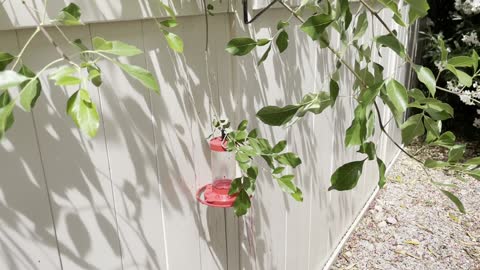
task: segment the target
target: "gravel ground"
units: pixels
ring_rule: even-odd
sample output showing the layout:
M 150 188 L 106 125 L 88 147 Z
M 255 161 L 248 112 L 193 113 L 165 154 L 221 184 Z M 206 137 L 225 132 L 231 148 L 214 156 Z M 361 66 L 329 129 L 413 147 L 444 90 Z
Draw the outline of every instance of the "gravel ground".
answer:
M 429 178 L 419 164 L 402 154 L 391 170 L 388 177 L 389 182 L 379 193 L 354 232 L 345 245 L 331 269 L 407 269 L 418 270 L 425 269 L 452 270 L 469 269 L 480 270 L 480 182 L 470 178 L 459 180 L 447 172 L 438 170 L 429 170 L 431 177 L 437 182 L 457 184 L 459 188 L 445 188 L 458 196 L 465 206 L 467 214 L 461 214 L 452 202 L 447 198 L 434 186 L 429 182 Z M 437 158 L 445 158 L 445 152 L 439 149 L 420 151 L 419 159 L 425 159 L 428 155 Z M 467 148 L 467 156 L 479 156 L 480 146 L 469 144 Z M 413 146 L 408 151 L 414 153 L 419 150 L 419 146 Z

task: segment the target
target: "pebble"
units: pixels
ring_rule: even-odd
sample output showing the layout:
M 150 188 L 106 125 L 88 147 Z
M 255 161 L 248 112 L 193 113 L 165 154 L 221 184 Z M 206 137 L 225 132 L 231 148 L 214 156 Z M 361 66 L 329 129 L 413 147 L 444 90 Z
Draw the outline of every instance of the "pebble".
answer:
M 387 223 L 391 225 L 393 225 L 397 223 L 397 219 L 394 217 L 388 217 L 386 220 Z
M 387 226 L 387 222 L 386 221 L 382 221 L 380 222 L 376 225 L 380 228 L 386 227 Z

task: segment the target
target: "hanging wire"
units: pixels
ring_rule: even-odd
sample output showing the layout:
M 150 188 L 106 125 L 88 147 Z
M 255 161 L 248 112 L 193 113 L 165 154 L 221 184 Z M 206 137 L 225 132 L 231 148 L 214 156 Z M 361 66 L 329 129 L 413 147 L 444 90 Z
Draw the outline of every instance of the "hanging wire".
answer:
M 257 14 L 253 17 L 254 18 L 249 19 L 248 12 L 248 0 L 242 0 L 243 10 L 243 19 L 245 24 L 249 24 L 253 22 L 257 19 L 265 12 L 270 8 L 276 3 L 279 2 L 283 2 L 280 0 L 273 0 L 269 5 L 264 8 Z

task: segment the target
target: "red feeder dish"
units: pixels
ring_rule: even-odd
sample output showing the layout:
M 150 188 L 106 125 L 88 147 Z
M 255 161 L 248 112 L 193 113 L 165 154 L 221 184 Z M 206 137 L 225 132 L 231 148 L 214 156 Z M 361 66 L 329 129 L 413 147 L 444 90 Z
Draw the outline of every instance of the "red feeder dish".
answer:
M 214 180 L 213 184 L 208 184 L 204 186 L 197 191 L 196 197 L 199 202 L 205 205 L 213 207 L 222 208 L 227 208 L 232 207 L 236 199 L 236 195 L 230 196 L 228 193 L 231 186 L 232 180 L 228 179 L 222 179 L 218 180 Z
M 227 146 L 227 142 L 224 138 L 220 137 L 215 137 L 210 140 L 209 145 L 211 150 L 217 152 L 225 152 L 227 151 L 226 146 Z

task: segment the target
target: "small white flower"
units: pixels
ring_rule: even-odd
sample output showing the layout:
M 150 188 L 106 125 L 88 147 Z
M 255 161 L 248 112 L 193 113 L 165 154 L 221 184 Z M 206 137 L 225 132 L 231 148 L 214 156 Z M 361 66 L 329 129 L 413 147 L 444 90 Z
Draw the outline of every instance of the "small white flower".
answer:
M 475 118 L 474 121 L 473 126 L 477 128 L 480 128 L 480 118 Z
M 477 109 L 477 114 L 480 114 L 480 109 Z
M 441 71 L 445 69 L 445 66 L 443 62 L 441 61 L 435 61 L 434 63 L 438 70 Z
M 480 0 L 455 0 L 455 4 L 454 5 L 456 10 L 462 12 L 467 15 L 472 15 L 479 14 L 480 12 Z
M 459 96 L 462 102 L 463 102 L 467 105 L 474 105 L 474 103 L 471 98 L 472 98 L 471 93 L 471 91 L 465 91 L 461 92 Z
M 478 36 L 476 32 L 474 31 L 471 32 L 471 33 L 467 35 L 463 35 L 462 40 L 466 45 L 473 46 L 480 46 L 480 41 L 478 40 Z

